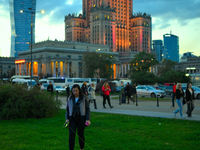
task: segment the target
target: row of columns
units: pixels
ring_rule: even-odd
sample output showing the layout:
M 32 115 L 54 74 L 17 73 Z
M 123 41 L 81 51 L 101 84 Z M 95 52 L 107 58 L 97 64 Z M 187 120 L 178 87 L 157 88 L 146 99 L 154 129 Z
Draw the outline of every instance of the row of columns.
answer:
M 128 63 L 124 63 L 122 64 L 121 65 L 121 75 L 122 79 L 126 74 L 126 77 L 130 69 L 130 64 Z
M 51 72 L 54 78 L 55 77 L 65 77 L 69 78 L 70 76 L 70 72 L 69 67 L 70 69 L 69 62 L 57 61 L 52 61 L 51 64 Z M 125 63 L 121 64 L 121 69 L 119 64 L 113 64 L 112 66 L 114 73 L 112 78 L 116 78 L 123 77 L 121 78 L 125 77 L 126 74 L 127 76 L 129 69 L 130 71 L 130 64 L 128 63 Z M 31 64 L 30 62 L 27 62 L 23 63 L 14 64 L 16 65 L 15 74 L 18 75 L 30 75 L 31 69 Z M 33 70 L 38 73 L 36 74 L 32 74 L 38 76 L 40 72 L 39 71 L 39 67 L 38 62 L 33 62 Z M 37 63 L 37 68 L 34 67 L 34 63 Z M 58 63 L 58 64 L 56 68 L 56 63 Z M 67 74 L 66 71 L 66 67 L 67 69 Z M 42 71 L 43 73 L 43 69 L 41 69 Z M 56 69 L 57 68 L 57 71 Z
M 15 64 L 15 69 L 16 67 L 15 72 L 15 74 L 18 75 L 30 75 L 31 73 L 30 74 L 31 70 L 31 62 L 26 62 L 24 63 L 19 63 Z M 37 73 L 38 71 L 38 66 L 37 68 Z
M 55 61 L 50 62 L 54 65 L 50 66 L 52 67 L 52 73 L 53 77 L 65 77 L 69 78 L 69 62 L 66 63 L 62 61 Z M 66 70 L 65 71 L 66 66 L 67 64 L 67 74 L 65 74 Z M 57 72 L 56 69 L 56 63 L 58 63 Z M 62 69 L 61 67 L 61 63 L 62 62 Z

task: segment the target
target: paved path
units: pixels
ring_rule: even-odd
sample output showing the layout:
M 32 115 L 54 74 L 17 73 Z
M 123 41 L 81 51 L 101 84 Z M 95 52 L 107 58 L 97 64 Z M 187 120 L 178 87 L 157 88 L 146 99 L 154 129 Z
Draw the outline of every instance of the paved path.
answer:
M 119 100 L 115 99 L 111 99 L 111 103 L 114 108 L 110 109 L 107 103 L 106 105 L 107 109 L 104 109 L 102 105 L 103 98 L 100 96 L 96 96 L 97 100 L 97 108 L 99 109 L 94 109 L 94 104 L 92 103 L 90 103 L 90 108 L 92 112 L 110 113 L 117 114 L 133 115 L 138 116 L 154 117 L 167 118 L 175 118 L 173 114 L 173 110 L 174 111 L 178 108 L 177 103 L 175 103 L 175 107 L 171 108 L 171 101 L 159 101 L 159 107 L 157 107 L 157 102 L 155 101 L 143 101 L 139 100 L 138 102 L 138 106 L 136 106 L 136 104 L 131 101 L 131 103 L 129 104 L 123 104 L 119 105 Z M 200 100 L 196 100 L 194 104 L 195 106 L 195 108 L 192 115 L 192 118 L 188 118 L 186 113 L 187 107 L 187 105 L 184 105 L 183 110 L 183 115 L 184 115 L 186 120 L 191 120 L 200 121 Z M 66 108 L 66 97 L 60 97 L 59 98 L 62 102 L 62 104 L 61 108 L 64 109 Z M 179 113 L 177 113 L 176 118 L 177 119 L 181 119 Z

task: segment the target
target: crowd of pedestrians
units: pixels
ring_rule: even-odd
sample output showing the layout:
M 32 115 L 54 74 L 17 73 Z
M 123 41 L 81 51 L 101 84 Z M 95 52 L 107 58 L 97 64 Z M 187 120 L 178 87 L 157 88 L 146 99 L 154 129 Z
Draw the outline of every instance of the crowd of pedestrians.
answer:
M 70 91 L 69 84 L 66 89 L 67 96 L 66 117 L 66 123 L 69 124 L 69 149 L 74 149 L 76 130 L 76 128 L 78 132 L 79 144 L 81 150 L 84 148 L 85 139 L 84 137 L 84 133 L 85 127 L 91 124 L 90 119 L 90 103 L 94 103 L 94 108 L 97 109 L 97 105 L 95 92 L 96 88 L 94 83 L 90 84 L 92 85 L 87 85 L 87 82 L 84 82 L 81 87 L 77 84 L 74 84 L 71 90 L 71 93 Z M 180 113 L 180 118 L 186 118 L 183 114 L 183 105 L 187 104 L 187 112 L 188 117 L 192 117 L 192 112 L 194 109 L 194 91 L 192 88 L 192 84 L 188 83 L 185 92 L 182 88 L 182 84 L 181 83 L 177 83 L 175 82 L 173 87 L 172 106 L 170 107 L 175 107 L 175 99 L 178 106 L 177 110 L 173 111 L 175 118 L 178 113 Z M 110 108 L 114 108 L 111 104 L 110 95 L 111 89 L 108 83 L 109 82 L 105 82 L 101 88 L 102 93 L 102 100 L 103 108 L 106 109 L 106 105 L 107 103 Z M 136 84 L 135 85 L 134 83 L 132 87 L 128 82 L 127 84 L 123 90 L 125 94 L 125 97 L 127 97 L 127 104 L 130 104 L 131 101 L 135 102 L 135 99 L 137 95 Z M 51 92 L 51 83 L 48 89 L 47 87 L 47 91 Z M 185 103 L 184 102 L 185 99 Z

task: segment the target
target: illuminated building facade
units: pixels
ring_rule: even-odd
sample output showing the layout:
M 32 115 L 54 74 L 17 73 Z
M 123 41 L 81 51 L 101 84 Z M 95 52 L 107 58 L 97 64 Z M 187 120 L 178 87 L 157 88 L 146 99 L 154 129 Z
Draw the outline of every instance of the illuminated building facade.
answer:
M 109 45 L 110 51 L 122 53 L 125 52 L 139 52 L 144 51 L 150 53 L 151 51 L 151 16 L 145 13 L 143 14 L 139 13 L 136 15 L 132 15 L 133 9 L 133 4 L 132 0 L 83 0 L 82 7 L 83 13 L 79 15 L 71 14 L 65 16 L 65 41 L 69 41 L 84 42 L 94 44 L 98 44 Z
M 32 11 L 35 11 L 36 7 L 36 0 L 10 0 L 10 14 L 11 32 L 11 47 L 10 56 L 13 57 L 18 57 L 18 53 L 29 49 L 29 44 L 31 40 L 31 13 L 20 13 L 20 10 L 27 11 L 29 11 L 28 8 L 32 8 Z M 33 32 L 32 36 L 33 40 L 33 44 L 35 41 L 35 16 L 33 16 L 33 21 L 32 19 L 33 25 Z
M 82 60 L 83 56 L 83 54 L 89 51 L 91 52 L 94 51 L 101 54 L 106 53 L 106 54 L 110 54 L 115 60 L 114 64 L 110 67 L 112 67 L 114 72 L 113 74 L 113 78 L 119 78 L 121 70 L 119 58 L 119 53 L 115 52 L 110 52 L 109 50 L 109 46 L 105 45 L 100 45 L 84 43 L 71 42 L 51 41 L 46 41 L 33 44 L 33 76 L 37 76 L 44 77 L 42 76 L 51 77 L 80 77 L 85 77 L 84 61 Z M 31 69 L 30 49 L 26 51 L 22 52 L 19 53 L 19 57 L 15 61 L 15 75 L 30 75 Z

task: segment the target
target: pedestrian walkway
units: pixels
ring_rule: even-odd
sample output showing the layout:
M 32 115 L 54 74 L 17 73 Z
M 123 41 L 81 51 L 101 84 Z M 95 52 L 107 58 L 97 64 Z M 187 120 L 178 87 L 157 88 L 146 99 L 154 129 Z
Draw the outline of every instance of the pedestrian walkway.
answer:
M 90 103 L 90 110 L 93 112 L 109 113 L 118 114 L 131 115 L 140 116 L 151 117 L 170 118 L 175 118 L 173 112 L 174 111 L 178 108 L 177 104 L 175 102 L 175 107 L 172 107 L 171 109 L 171 101 L 159 101 L 159 106 L 157 106 L 157 101 L 138 101 L 138 105 L 137 107 L 135 102 L 134 104 L 131 100 L 130 104 L 123 104 L 119 105 L 119 100 L 117 99 L 112 99 L 111 97 L 111 103 L 114 108 L 110 109 L 107 103 L 106 106 L 107 109 L 104 109 L 103 106 L 102 101 L 103 103 L 103 97 L 101 96 L 96 96 L 97 100 L 97 108 L 99 109 L 94 109 L 94 103 Z M 200 100 L 195 100 L 195 108 L 192 114 L 192 118 L 188 118 L 186 114 L 187 109 L 187 105 L 184 105 L 183 110 L 183 115 L 184 115 L 186 120 L 191 120 L 200 121 Z M 66 108 L 66 97 L 60 97 L 58 98 L 62 101 L 62 105 L 61 108 L 64 109 Z M 177 113 L 176 118 L 177 119 L 182 119 L 179 113 Z

